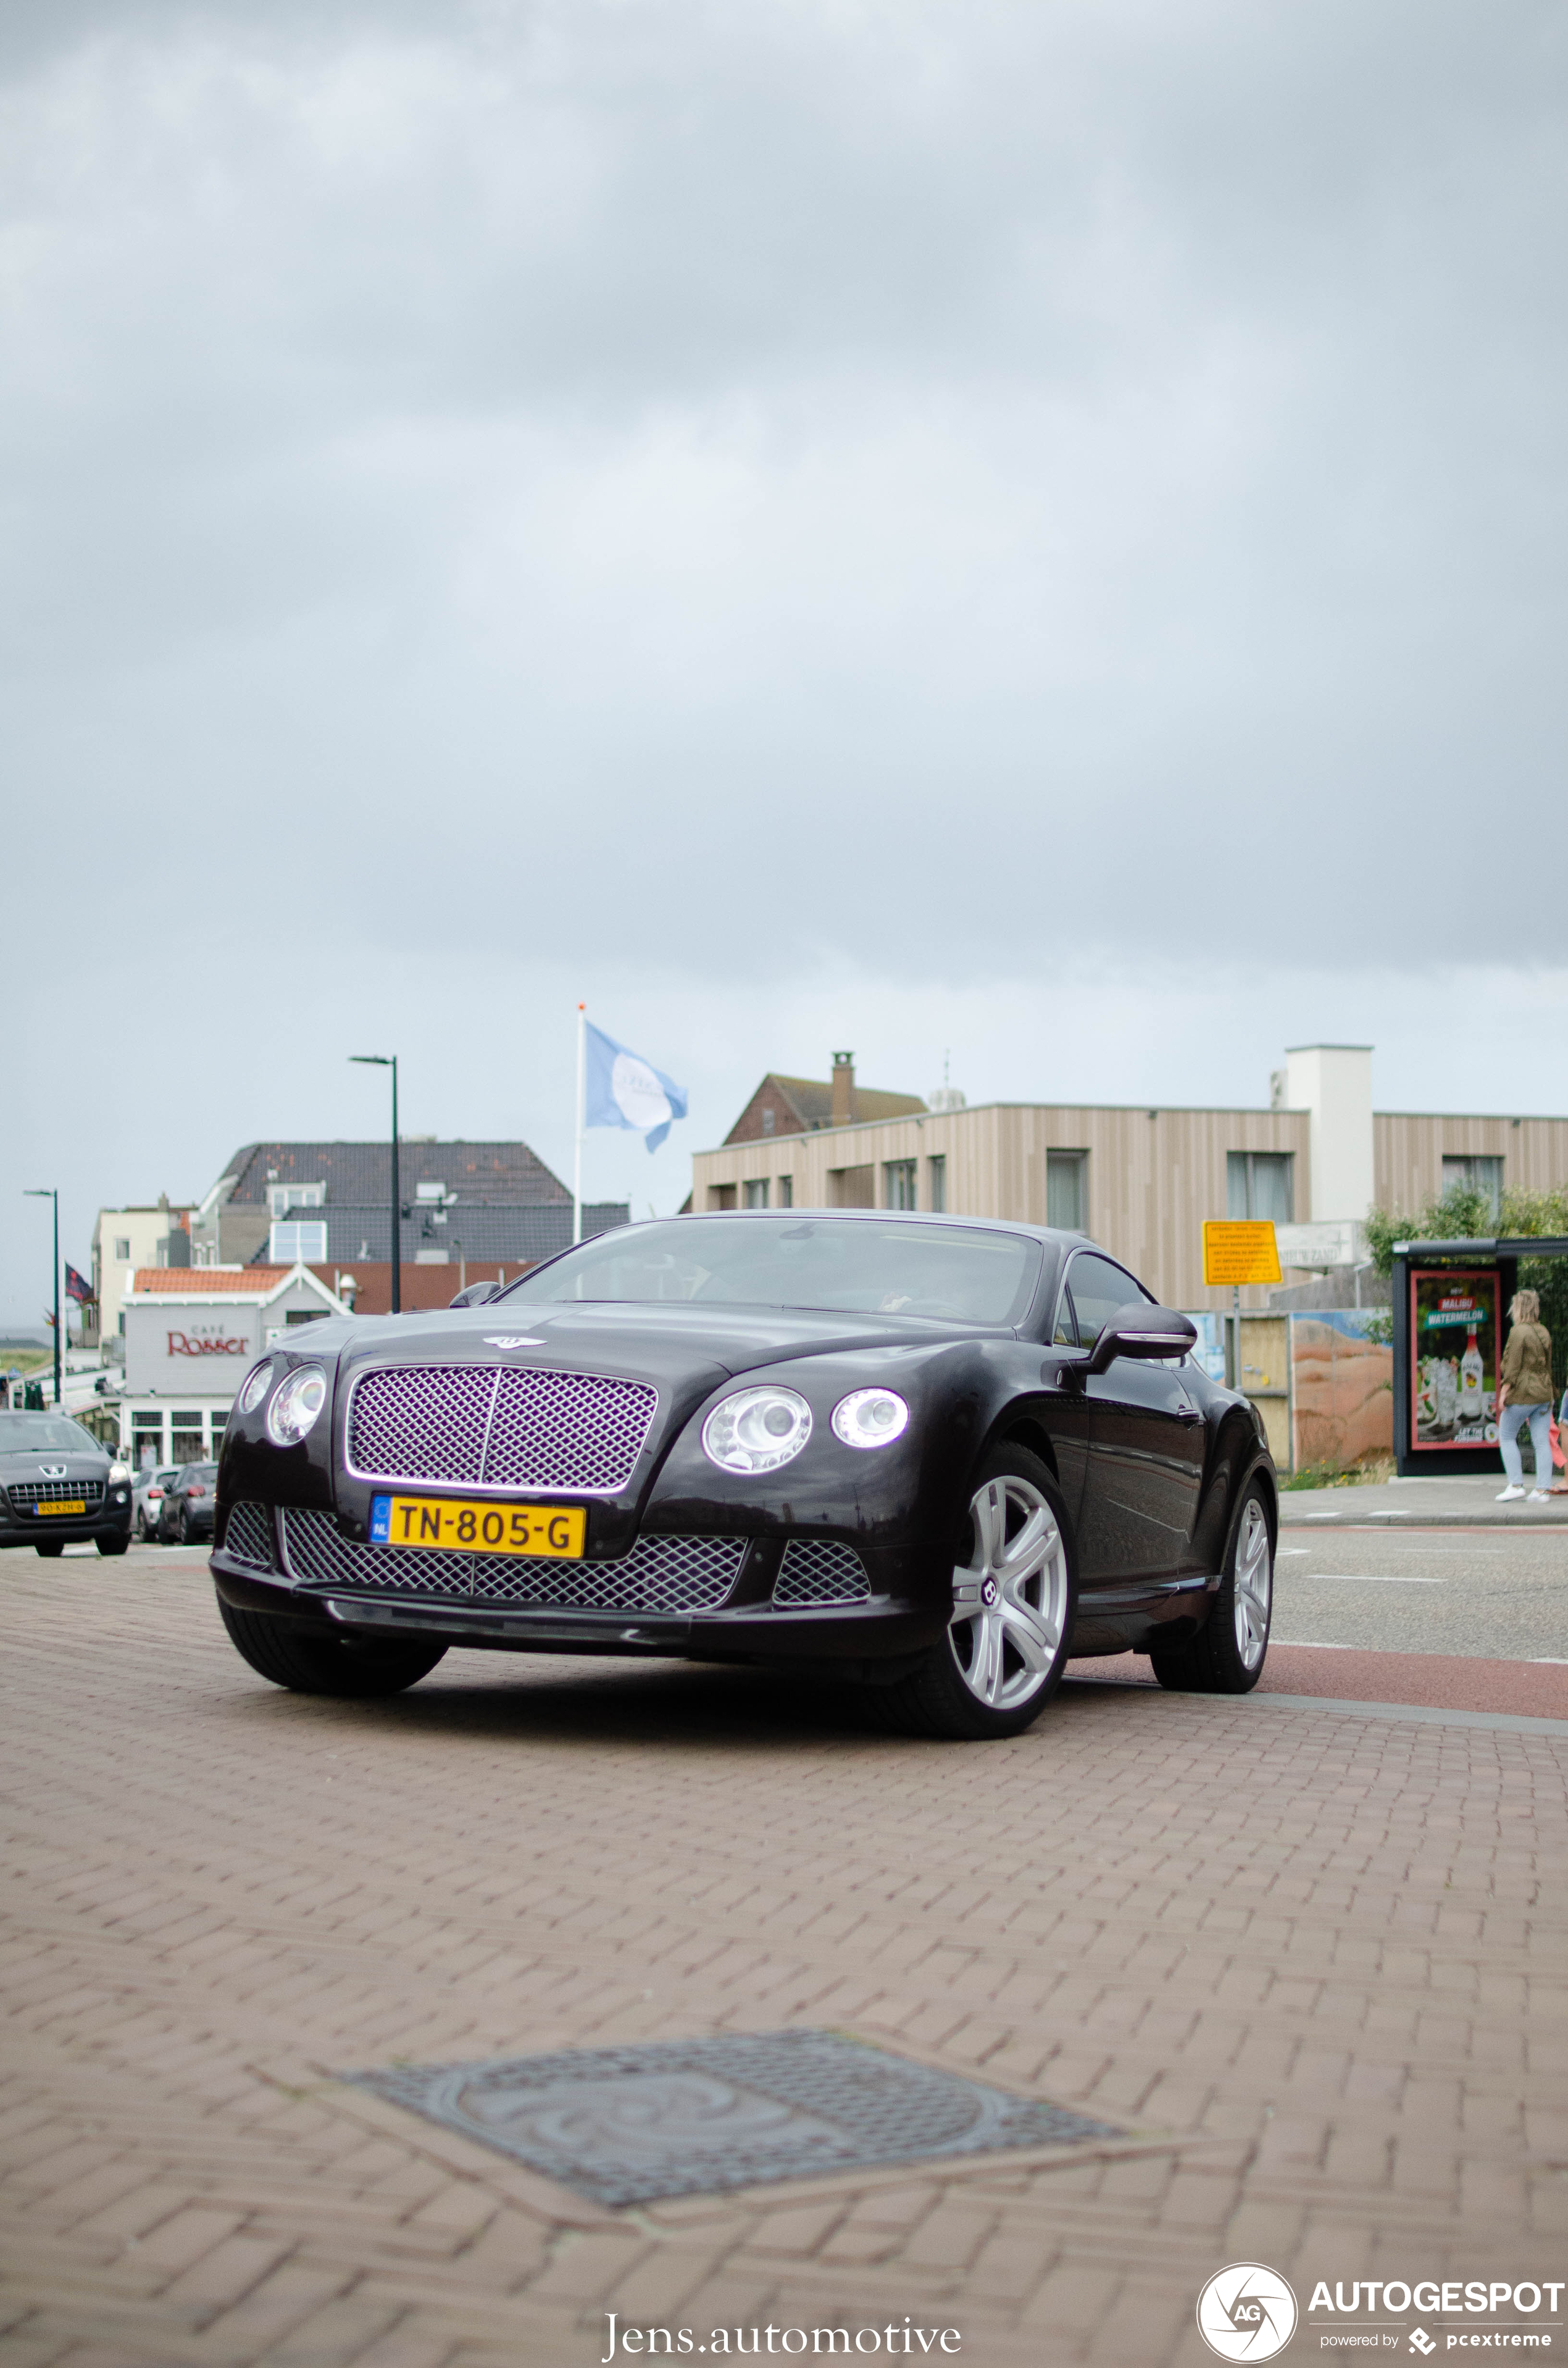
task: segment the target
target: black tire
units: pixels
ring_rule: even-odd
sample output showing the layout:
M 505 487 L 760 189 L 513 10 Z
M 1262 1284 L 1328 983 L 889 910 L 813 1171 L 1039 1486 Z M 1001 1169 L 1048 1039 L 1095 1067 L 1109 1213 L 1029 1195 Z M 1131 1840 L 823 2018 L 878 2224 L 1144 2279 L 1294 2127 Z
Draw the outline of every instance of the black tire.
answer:
M 97 1551 L 101 1556 L 115 1557 L 124 1555 L 128 1551 L 130 1541 L 129 1533 L 113 1536 L 99 1535 L 97 1541 Z
M 904 1733 L 952 1740 L 999 1739 L 1022 1734 L 1034 1723 L 1056 1691 L 1070 1654 L 1076 1600 L 1076 1552 L 1063 1500 L 1049 1466 L 1028 1449 L 1008 1441 L 988 1454 L 972 1477 L 970 1521 L 954 1572 L 954 1619 L 915 1670 L 891 1686 L 868 1689 L 868 1699 L 882 1723 Z M 1042 1565 L 1016 1598 L 997 1589 L 983 1593 L 996 1556 L 985 1544 L 982 1508 L 990 1489 L 1001 1485 L 1003 1544 L 1015 1547 L 1037 1508 L 1048 1516 Z M 983 1699 L 984 1671 L 994 1668 L 1001 1701 Z M 1040 1660 L 1033 1667 L 1017 1649 L 1019 1637 Z M 966 1615 L 967 1589 L 974 1591 L 975 1611 Z M 995 1658 L 981 1664 L 994 1635 Z M 1010 1607 L 993 1620 L 988 1617 L 1004 1601 Z M 1034 1631 L 1021 1615 L 1034 1614 Z
M 191 1543 L 189 1519 L 187 1510 L 182 1507 L 177 1521 L 176 1528 L 177 1542 L 184 1547 Z
M 1195 1636 L 1150 1653 L 1157 1681 L 1167 1690 L 1236 1694 L 1251 1691 L 1258 1682 L 1266 1659 L 1272 1609 L 1274 1539 L 1267 1497 L 1263 1484 L 1254 1479 L 1244 1490 L 1227 1551 L 1221 1584 L 1211 1602 L 1207 1621 Z M 1259 1611 L 1257 1550 L 1261 1541 L 1262 1603 Z
M 276 1685 L 299 1692 L 347 1699 L 369 1699 L 392 1695 L 415 1684 L 439 1662 L 447 1648 L 442 1645 L 362 1643 L 353 1638 L 314 1634 L 295 1624 L 266 1613 L 234 1608 L 218 1597 L 220 1613 L 232 1643 L 252 1668 Z
M 137 1535 L 139 1542 L 144 1544 L 150 1543 L 152 1535 L 145 1510 L 143 1508 L 137 1514 Z
M 38 1555 L 44 1558 L 58 1558 L 62 1554 L 64 1542 L 61 1540 L 35 1543 L 35 1551 Z

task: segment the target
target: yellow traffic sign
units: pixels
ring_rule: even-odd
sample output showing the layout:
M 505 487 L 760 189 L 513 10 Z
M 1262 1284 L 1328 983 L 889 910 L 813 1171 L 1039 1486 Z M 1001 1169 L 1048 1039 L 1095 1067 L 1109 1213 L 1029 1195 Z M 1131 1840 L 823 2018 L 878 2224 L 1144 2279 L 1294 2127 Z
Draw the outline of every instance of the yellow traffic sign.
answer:
M 1273 1221 L 1205 1221 L 1203 1227 L 1205 1284 L 1234 1286 L 1277 1284 L 1282 1281 Z

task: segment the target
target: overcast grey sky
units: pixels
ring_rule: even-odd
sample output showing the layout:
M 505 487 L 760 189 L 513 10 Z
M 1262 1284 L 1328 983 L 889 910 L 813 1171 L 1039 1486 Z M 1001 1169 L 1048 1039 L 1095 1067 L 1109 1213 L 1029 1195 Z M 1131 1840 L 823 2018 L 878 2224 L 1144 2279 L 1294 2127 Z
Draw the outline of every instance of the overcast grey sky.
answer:
M 1258 1101 L 1283 1044 L 1323 1036 L 1375 1042 L 1381 1106 L 1564 1110 L 1564 218 L 1568 24 L 1560 6 L 1165 0 L 278 0 L 199 6 L 13 0 L 0 17 L 0 450 L 4 455 L 6 1028 L 0 1320 L 36 1322 L 48 1251 L 26 1183 L 63 1186 L 67 1254 L 83 1263 L 98 1202 L 201 1192 L 247 1138 L 381 1131 L 381 1088 L 347 1052 L 398 1049 L 411 1131 L 520 1134 L 568 1167 L 574 1004 L 693 1087 L 692 1118 L 651 1161 L 633 1137 L 590 1136 L 589 1185 L 668 1209 L 765 1066 L 824 1074 L 832 1046 L 854 1045 L 865 1080 L 923 1092 L 951 1070 L 972 1098 Z

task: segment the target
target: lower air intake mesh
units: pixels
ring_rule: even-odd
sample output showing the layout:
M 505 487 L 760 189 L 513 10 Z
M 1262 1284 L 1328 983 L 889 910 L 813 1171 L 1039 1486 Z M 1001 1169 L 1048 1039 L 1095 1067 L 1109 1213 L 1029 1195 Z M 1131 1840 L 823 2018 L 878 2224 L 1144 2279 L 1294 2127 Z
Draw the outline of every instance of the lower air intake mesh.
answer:
M 471 1594 L 472 1554 L 362 1543 L 342 1536 L 333 1517 L 312 1510 L 290 1508 L 280 1515 L 290 1575 L 312 1585 L 329 1585 L 378 1593 L 465 1600 Z
M 870 1591 L 869 1575 L 858 1553 L 839 1541 L 794 1538 L 789 1543 L 773 1591 L 774 1605 L 786 1607 L 868 1600 Z
M 258 1570 L 270 1572 L 277 1568 L 270 1514 L 265 1506 L 243 1500 L 230 1510 L 222 1551 L 231 1557 Z
M 724 1600 L 734 1582 L 745 1547 L 743 1538 L 644 1537 L 621 1559 L 598 1563 L 449 1553 L 359 1543 L 342 1536 L 330 1515 L 290 1508 L 283 1515 L 289 1565 L 294 1577 L 312 1586 L 521 1609 L 570 1610 L 676 1614 L 711 1608 Z

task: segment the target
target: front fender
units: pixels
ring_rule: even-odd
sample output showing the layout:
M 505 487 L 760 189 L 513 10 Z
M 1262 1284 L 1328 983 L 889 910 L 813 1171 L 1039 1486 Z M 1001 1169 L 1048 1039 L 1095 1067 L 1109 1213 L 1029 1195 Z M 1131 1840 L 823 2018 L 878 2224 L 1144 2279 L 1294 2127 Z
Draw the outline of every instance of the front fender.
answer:
M 966 1500 L 962 1486 L 986 1428 L 990 1395 L 983 1370 L 985 1344 L 966 1342 L 797 1357 L 749 1370 L 710 1393 L 671 1443 L 648 1495 L 642 1520 L 645 1531 L 759 1535 L 820 1530 L 850 1537 L 869 1547 L 892 1547 L 951 1535 Z M 812 1431 L 805 1449 L 780 1470 L 762 1474 L 733 1474 L 709 1461 L 700 1441 L 708 1413 L 733 1390 L 771 1383 L 801 1394 L 812 1408 Z M 910 1406 L 910 1423 L 902 1436 L 887 1446 L 860 1451 L 843 1444 L 830 1428 L 833 1409 L 850 1391 L 875 1384 L 896 1389 Z

